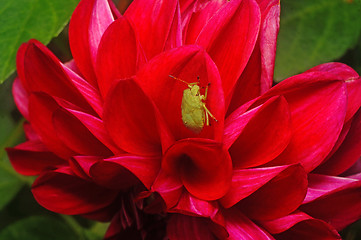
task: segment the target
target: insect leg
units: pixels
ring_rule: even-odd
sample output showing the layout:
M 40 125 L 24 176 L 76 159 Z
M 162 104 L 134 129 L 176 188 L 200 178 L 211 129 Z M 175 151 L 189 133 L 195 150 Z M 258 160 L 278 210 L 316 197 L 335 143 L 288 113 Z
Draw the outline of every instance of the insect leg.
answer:
M 214 118 L 214 121 L 218 122 L 218 121 L 208 109 L 205 105 L 203 102 L 203 107 L 206 112 L 206 116 L 208 116 L 209 113 L 209 117 L 210 115 L 213 120 Z

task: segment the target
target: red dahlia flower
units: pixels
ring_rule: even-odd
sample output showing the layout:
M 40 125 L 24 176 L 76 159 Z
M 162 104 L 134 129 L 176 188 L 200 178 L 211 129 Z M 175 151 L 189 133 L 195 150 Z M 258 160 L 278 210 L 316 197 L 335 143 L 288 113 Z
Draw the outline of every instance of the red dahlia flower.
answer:
M 279 19 L 279 1 L 269 0 L 196 1 L 156 0 L 135 0 L 122 16 L 109 0 L 82 0 L 72 16 L 69 32 L 73 61 L 63 64 L 44 46 L 36 40 L 31 40 L 20 47 L 17 58 L 18 79 L 14 83 L 13 91 L 16 104 L 27 121 L 24 126 L 27 141 L 7 151 L 15 169 L 23 175 L 39 175 L 32 188 L 35 199 L 48 210 L 64 214 L 77 214 L 93 219 L 112 222 L 106 235 L 107 239 L 236 239 L 340 239 L 338 231 L 361 217 L 361 178 L 359 158 L 361 154 L 361 80 L 357 73 L 348 66 L 338 63 L 320 65 L 306 72 L 287 79 L 271 88 Z

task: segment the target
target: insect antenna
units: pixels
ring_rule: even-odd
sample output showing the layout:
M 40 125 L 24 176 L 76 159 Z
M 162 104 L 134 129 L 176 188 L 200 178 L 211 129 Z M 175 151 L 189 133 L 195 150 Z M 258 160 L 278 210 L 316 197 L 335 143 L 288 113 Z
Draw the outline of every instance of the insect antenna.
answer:
M 168 76 L 170 77 L 181 82 L 185 83 L 185 84 L 189 85 L 189 83 L 183 80 L 171 75 Z

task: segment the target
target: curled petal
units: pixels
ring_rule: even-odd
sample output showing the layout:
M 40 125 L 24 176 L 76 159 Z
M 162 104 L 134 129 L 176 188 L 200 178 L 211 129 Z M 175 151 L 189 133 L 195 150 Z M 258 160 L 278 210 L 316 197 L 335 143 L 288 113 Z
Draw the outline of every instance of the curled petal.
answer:
M 169 209 L 175 206 L 178 202 L 184 189 L 182 182 L 179 179 L 167 174 L 162 170 L 161 170 L 158 175 L 151 189 L 153 192 L 157 192 L 161 196 L 164 201 L 166 205 L 167 209 Z
M 94 86 L 97 87 L 97 82 L 94 69 L 99 43 L 104 32 L 107 28 L 114 20 L 108 0 L 82 0 L 78 5 L 71 18 L 69 28 L 69 40 L 71 51 L 75 61 L 83 76 L 85 76 L 86 80 Z
M 134 177 L 130 176 L 129 172 L 133 174 L 137 178 L 149 189 L 153 183 L 159 171 L 160 165 L 160 159 L 157 157 L 145 157 L 128 155 L 125 155 L 106 159 L 97 163 L 91 167 L 91 174 L 94 179 L 98 182 L 106 186 L 120 188 L 128 185 L 127 182 L 134 184 Z
M 320 240 L 335 240 L 340 239 L 338 232 L 330 225 L 323 221 L 318 219 L 315 219 L 304 213 L 299 211 L 297 211 L 289 215 L 276 219 L 268 221 L 260 221 L 260 224 L 271 233 L 276 235 L 277 239 L 285 240 L 290 239 L 302 240 L 305 239 Z
M 46 172 L 38 177 L 35 181 L 32 187 L 32 193 L 39 204 L 53 212 L 72 215 L 77 214 L 83 214 L 96 211 L 112 203 L 117 195 L 117 192 L 101 187 L 91 182 L 86 181 L 76 176 L 67 168 L 61 168 L 61 169 Z
M 221 142 L 223 135 L 224 113 L 224 100 L 220 77 L 217 68 L 207 53 L 198 46 L 185 46 L 168 51 L 161 54 L 145 65 L 137 74 L 137 80 L 144 91 L 154 102 L 167 123 L 172 133 L 176 140 L 192 137 L 201 137 L 215 139 Z M 200 94 L 205 96 L 205 89 L 208 85 L 208 90 L 207 99 L 204 101 L 206 106 L 213 115 L 217 121 L 210 119 L 210 126 L 204 126 L 200 133 L 196 133 L 186 127 L 182 120 L 182 106 L 183 92 L 190 87 L 186 83 L 197 83 L 197 77 L 199 77 Z M 170 75 L 182 79 L 185 83 L 175 79 L 170 77 Z
M 228 190 L 230 186 L 232 175 L 232 162 L 227 150 L 220 143 L 205 139 L 187 139 L 176 142 L 166 153 L 162 162 L 162 169 L 169 174 L 180 178 L 186 189 L 194 196 L 203 200 L 215 200 L 223 196 Z

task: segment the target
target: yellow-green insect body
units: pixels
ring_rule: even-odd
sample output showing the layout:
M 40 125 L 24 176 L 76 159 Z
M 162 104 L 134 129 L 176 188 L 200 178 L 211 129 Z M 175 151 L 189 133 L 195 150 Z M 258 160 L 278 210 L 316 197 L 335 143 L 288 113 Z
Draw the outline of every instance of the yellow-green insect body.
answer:
M 184 83 L 188 85 L 188 89 L 184 89 L 181 106 L 182 120 L 184 125 L 189 129 L 197 134 L 201 132 L 205 124 L 209 127 L 209 116 L 217 122 L 216 118 L 213 116 L 206 106 L 205 102 L 207 99 L 208 85 L 205 91 L 205 95 L 200 95 L 200 89 L 199 82 L 189 83 L 185 81 L 170 75 L 171 77 Z

